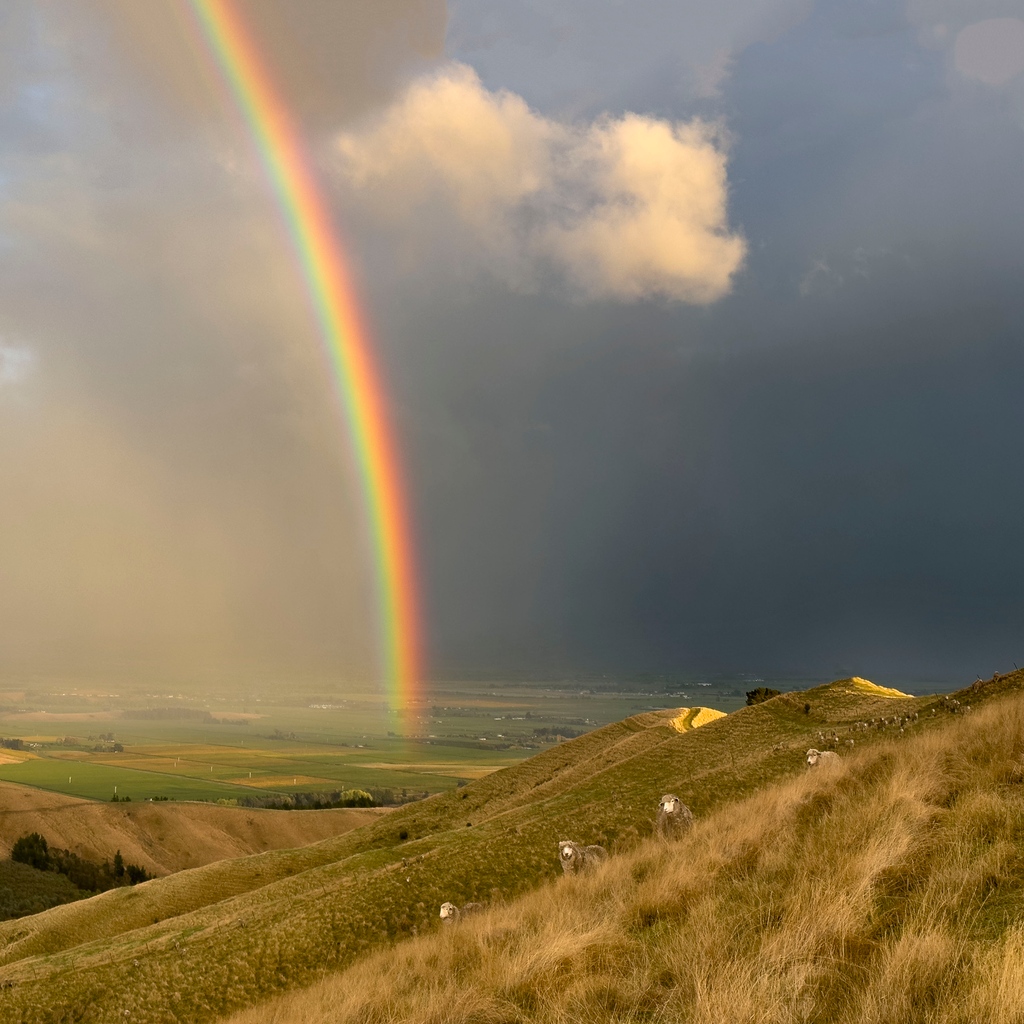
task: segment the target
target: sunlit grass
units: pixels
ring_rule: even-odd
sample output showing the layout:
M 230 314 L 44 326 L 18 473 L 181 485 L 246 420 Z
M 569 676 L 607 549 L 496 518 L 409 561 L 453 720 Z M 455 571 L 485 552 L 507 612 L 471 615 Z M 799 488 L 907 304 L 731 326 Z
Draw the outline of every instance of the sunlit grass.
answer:
M 91 799 L 108 800 L 116 793 L 119 798 L 130 797 L 134 801 L 162 795 L 177 800 L 194 800 L 228 798 L 236 796 L 239 789 L 205 778 L 139 770 L 71 759 L 34 758 L 18 764 L 0 764 L 0 780 L 13 782 Z
M 1024 727 L 1024 708 L 1019 698 L 934 733 L 873 747 L 845 760 L 837 772 L 803 774 L 712 813 L 678 844 L 649 841 L 613 859 L 594 877 L 563 879 L 487 915 L 377 954 L 303 992 L 235 1016 L 230 1024 L 559 1024 L 619 1021 L 739 1022 L 942 1023 L 1020 1021 L 1024 1005 L 1024 787 L 1015 779 Z
M 919 869 L 950 908 L 971 906 L 986 941 L 998 941 L 1017 915 L 1018 890 L 1001 880 L 982 897 L 963 887 L 981 849 L 994 858 L 983 877 L 1001 879 L 1007 806 L 986 804 L 985 793 L 1016 792 L 1012 771 L 1000 746 L 974 744 L 987 733 L 983 715 L 927 717 L 897 741 L 890 732 L 856 733 L 853 722 L 879 714 L 928 709 L 929 699 L 887 697 L 841 684 L 781 697 L 681 734 L 671 726 L 672 712 L 647 713 L 581 737 L 452 792 L 397 810 L 363 829 L 310 847 L 221 862 L 0 927 L 0 976 L 18 982 L 5 996 L 12 1015 L 26 1024 L 111 1020 L 127 1008 L 133 1021 L 209 1020 L 352 966 L 406 938 L 422 937 L 388 955 L 420 957 L 435 968 L 418 976 L 411 960 L 409 990 L 400 998 L 371 984 L 360 994 L 365 1020 L 670 1020 L 679 1000 L 711 1009 L 696 1020 L 727 1020 L 729 999 L 740 1019 L 819 1020 L 815 1007 L 831 1006 L 877 949 L 905 931 Z M 608 869 L 593 879 L 558 884 L 555 848 L 560 838 L 603 843 L 614 855 Z M 669 848 L 648 842 L 657 799 L 674 791 L 696 812 L 700 824 L 685 844 Z M 825 726 L 858 738 L 835 773 L 807 773 L 803 753 Z M 438 928 L 437 909 L 443 900 L 485 902 L 493 914 L 432 944 L 421 939 Z M 953 856 L 918 859 L 941 825 L 958 842 Z M 454 979 L 481 978 L 481 988 L 445 1009 L 458 990 Z M 737 989 L 728 991 L 710 962 L 732 965 Z M 980 820 L 997 851 L 966 840 Z M 939 956 L 940 941 L 922 937 L 915 957 Z M 508 947 L 517 956 L 486 966 L 487 957 Z M 563 951 L 584 937 L 582 960 Z M 928 768 L 921 776 L 906 767 L 921 757 Z M 932 915 L 927 935 L 946 926 Z M 556 911 L 557 935 L 544 922 Z

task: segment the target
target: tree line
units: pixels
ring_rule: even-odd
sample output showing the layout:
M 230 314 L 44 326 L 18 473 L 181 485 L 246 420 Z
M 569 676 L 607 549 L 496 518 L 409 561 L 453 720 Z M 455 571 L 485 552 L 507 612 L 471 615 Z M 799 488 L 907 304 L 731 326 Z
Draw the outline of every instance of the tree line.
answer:
M 51 871 L 65 876 L 80 889 L 94 893 L 146 881 L 153 877 L 141 866 L 125 862 L 120 851 L 116 852 L 112 863 L 108 860 L 99 863 L 79 856 L 69 850 L 50 847 L 45 838 L 36 831 L 25 835 L 16 840 L 12 847 L 11 860 L 22 863 L 41 871 Z
M 275 793 L 264 796 L 242 796 L 237 799 L 237 806 L 244 807 L 283 810 L 322 809 L 400 805 L 422 799 L 430 794 L 426 792 L 410 793 L 406 788 L 397 793 L 391 788 L 370 787 L 369 789 L 352 789 L 343 791 Z

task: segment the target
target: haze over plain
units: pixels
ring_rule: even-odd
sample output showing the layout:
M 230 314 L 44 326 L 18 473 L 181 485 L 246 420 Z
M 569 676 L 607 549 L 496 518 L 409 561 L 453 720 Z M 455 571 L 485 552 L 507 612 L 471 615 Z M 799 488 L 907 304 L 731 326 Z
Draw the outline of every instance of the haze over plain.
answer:
M 1022 457 L 1021 159 L 1024 154 L 1024 4 L 1015 0 L 887 0 L 854 6 L 835 0 L 746 0 L 715 5 L 576 3 L 303 3 L 284 22 L 271 0 L 239 3 L 307 136 L 360 282 L 386 375 L 412 497 L 431 672 L 670 669 L 960 678 L 1012 664 L 1024 608 L 1018 521 Z M 0 671 L 68 676 L 373 675 L 376 653 L 360 494 L 294 264 L 248 139 L 224 103 L 176 4 L 12 0 L 0 13 L 0 480 Z

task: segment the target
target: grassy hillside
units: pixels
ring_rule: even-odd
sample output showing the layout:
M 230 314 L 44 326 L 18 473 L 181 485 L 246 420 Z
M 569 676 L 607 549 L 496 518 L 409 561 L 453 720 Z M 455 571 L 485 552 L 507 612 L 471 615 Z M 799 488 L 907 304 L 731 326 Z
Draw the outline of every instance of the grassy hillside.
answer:
M 715 1022 L 901 1022 L 927 1024 L 1024 1020 L 1024 699 L 1014 695 L 973 714 L 944 719 L 940 728 L 862 748 L 834 768 L 801 773 L 705 816 L 686 839 L 670 844 L 649 840 L 613 859 L 594 877 L 560 880 L 517 901 L 373 956 L 310 989 L 235 1016 L 229 1024 L 463 1024 L 583 1024 L 614 1021 Z
M 0 921 L 39 913 L 52 907 L 83 898 L 88 894 L 81 891 L 65 876 L 54 872 L 41 871 L 27 865 L 6 860 L 0 860 Z
M 0 857 L 8 858 L 14 841 L 22 835 L 38 831 L 53 848 L 69 849 L 83 858 L 99 862 L 111 859 L 119 848 L 126 861 L 143 866 L 149 873 L 161 875 L 227 858 L 237 858 L 260 850 L 290 848 L 344 833 L 377 818 L 381 812 L 373 809 L 347 809 L 293 812 L 234 808 L 202 803 L 109 803 L 86 800 L 0 781 Z
M 398 810 L 366 828 L 307 847 L 214 864 L 0 926 L 0 978 L 16 984 L 0 991 L 0 1007 L 23 1021 L 109 1020 L 128 1011 L 133 1021 L 203 1021 L 313 981 L 399 939 L 437 929 L 437 907 L 443 900 L 504 904 L 556 879 L 558 839 L 602 842 L 617 854 L 613 867 L 641 848 L 661 792 L 676 791 L 703 820 L 783 779 L 806 776 L 802 752 L 826 730 L 857 738 L 856 757 L 892 743 L 893 729 L 857 732 L 854 722 L 918 710 L 922 719 L 899 742 L 908 744 L 915 733 L 961 726 L 936 700 L 892 695 L 854 679 L 782 697 L 680 733 L 678 712 L 649 713 L 603 728 L 452 792 Z M 971 696 L 976 705 L 1022 684 L 1019 674 Z

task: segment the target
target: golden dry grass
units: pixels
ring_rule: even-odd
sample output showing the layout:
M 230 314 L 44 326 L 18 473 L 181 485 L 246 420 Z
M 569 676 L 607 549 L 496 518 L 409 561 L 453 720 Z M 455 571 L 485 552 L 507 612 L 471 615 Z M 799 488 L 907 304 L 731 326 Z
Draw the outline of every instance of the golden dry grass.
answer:
M 597 950 L 593 975 L 583 962 L 571 977 L 558 973 L 547 989 L 514 982 L 515 966 L 501 968 L 502 985 L 472 989 L 477 1017 L 468 1016 L 466 991 L 446 980 L 448 971 L 467 971 L 490 956 L 486 949 L 458 964 L 430 952 L 433 973 L 411 974 L 405 1000 L 367 985 L 367 1003 L 348 1019 L 389 1019 L 373 1000 L 385 1000 L 394 1019 L 419 1020 L 425 1011 L 415 992 L 439 992 L 431 1019 L 445 1020 L 443 1003 L 453 1000 L 462 1020 L 679 1020 L 677 1004 L 723 1005 L 741 992 L 722 995 L 718 974 L 688 976 L 674 960 L 704 948 L 687 930 L 687 922 L 734 915 L 725 935 L 752 944 L 747 909 L 767 934 L 789 892 L 785 870 L 764 873 L 760 850 L 775 843 L 771 822 L 810 843 L 808 833 L 853 784 L 875 787 L 888 768 L 916 751 L 915 735 L 943 733 L 947 754 L 974 725 L 938 698 L 894 697 L 861 691 L 844 681 L 774 698 L 681 734 L 669 724 L 674 712 L 648 712 L 565 743 L 450 793 L 398 809 L 366 828 L 304 848 L 224 861 L 0 926 L 0 980 L 15 987 L 0 990 L 0 1012 L 25 1024 L 99 1024 L 129 1014 L 136 1024 L 204 1023 L 361 963 L 411 936 L 437 932 L 437 908 L 443 900 L 486 902 L 508 917 L 504 935 L 535 963 L 543 982 L 544 936 L 522 930 L 521 908 L 533 904 L 542 915 L 578 889 L 565 921 L 588 920 L 594 909 L 622 908 L 592 919 L 593 935 L 614 937 L 611 955 Z M 628 888 L 648 881 L 655 888 L 675 885 L 660 858 L 689 848 L 702 835 L 722 843 L 747 815 L 751 837 L 701 867 L 692 893 L 707 892 L 707 901 L 680 897 L 674 915 L 638 901 Z M 566 837 L 604 844 L 614 853 L 609 878 L 623 877 L 603 894 L 581 882 L 547 890 L 558 871 L 554 849 Z M 702 822 L 684 846 L 664 848 L 646 843 L 659 794 L 676 791 Z M 829 773 L 808 775 L 802 755 L 825 728 L 856 739 L 856 774 L 844 764 Z M 987 882 L 982 902 L 968 893 L 964 906 L 982 906 L 980 921 L 993 928 L 993 910 L 1015 921 L 1017 891 L 1005 881 Z M 1024 672 L 957 695 L 977 707 L 1024 691 Z M 890 926 L 912 873 L 904 876 L 888 867 L 877 913 Z M 729 967 L 737 977 L 757 978 L 767 952 L 738 946 Z M 862 732 L 855 723 L 877 716 L 921 715 L 898 739 L 893 728 Z M 850 941 L 815 967 L 826 978 L 826 963 L 860 963 L 871 943 Z M 755 1016 L 770 1004 L 767 975 L 761 992 L 750 985 L 749 1020 L 789 1018 Z M 779 805 L 788 778 L 812 789 L 804 803 Z M 1000 786 L 1014 791 L 1024 774 L 1020 759 L 1002 769 Z M 401 965 L 416 946 L 399 945 L 393 959 L 374 961 L 381 970 Z M 888 848 L 881 835 L 863 845 L 884 861 Z M 784 976 L 817 978 L 801 960 Z M 807 861 L 786 832 L 791 864 Z M 981 794 L 990 792 L 981 776 L 970 784 Z M 785 953 L 785 927 L 773 940 Z M 743 812 L 746 801 L 759 795 L 764 801 Z
M 671 720 L 671 724 L 677 731 L 682 732 L 700 727 L 725 716 L 724 712 L 701 706 L 680 709 Z
M 1024 698 L 1014 694 L 968 716 L 951 716 L 943 728 L 859 750 L 830 772 L 809 771 L 711 813 L 683 840 L 669 845 L 649 840 L 613 859 L 593 877 L 561 880 L 475 919 L 376 954 L 318 984 L 230 1018 L 230 1024 L 585 1024 L 640 1021 L 697 1024 L 975 1024 L 1024 1021 Z
M 0 764 L 16 764 L 30 759 L 37 758 L 37 755 L 26 751 L 17 751 L 5 749 L 0 749 Z
M 161 875 L 218 861 L 270 850 L 293 848 L 343 834 L 378 818 L 380 809 L 345 809 L 296 812 L 226 807 L 205 803 L 103 803 L 0 781 L 0 857 L 7 857 L 16 838 L 31 832 L 40 832 L 51 846 L 69 850 L 90 860 L 112 859 L 118 848 L 128 862 L 139 864 L 151 873 Z
M 862 693 L 878 696 L 897 698 L 905 698 L 911 695 L 894 688 L 881 686 L 861 677 L 852 677 L 848 679 L 840 681 L 839 685 L 848 685 L 853 689 Z

